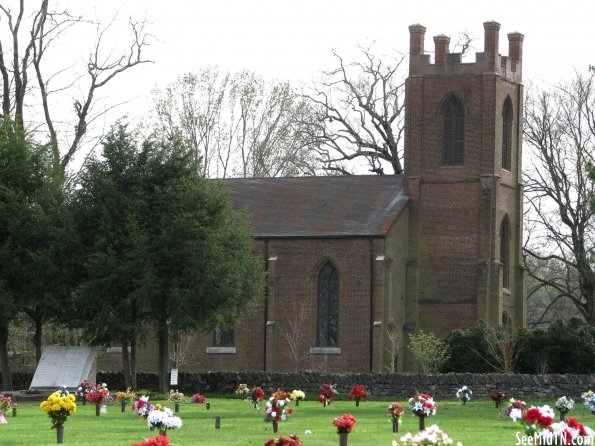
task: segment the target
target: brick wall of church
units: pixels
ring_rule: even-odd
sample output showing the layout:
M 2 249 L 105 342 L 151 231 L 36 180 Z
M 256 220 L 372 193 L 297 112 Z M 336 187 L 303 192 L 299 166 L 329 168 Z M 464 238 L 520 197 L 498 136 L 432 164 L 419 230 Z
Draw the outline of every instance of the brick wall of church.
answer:
M 374 259 L 384 253 L 384 239 L 350 238 L 346 239 L 303 239 L 269 240 L 268 245 L 269 258 L 277 258 L 270 265 L 269 319 L 275 320 L 275 326 L 269 327 L 268 338 L 275 340 L 275 345 L 271 345 L 270 369 L 277 370 L 315 369 L 328 370 L 362 371 L 370 370 L 370 336 L 374 337 L 376 345 L 378 334 L 370 330 L 371 309 L 373 305 L 379 315 L 381 294 L 381 277 Z M 311 353 L 311 349 L 316 347 L 317 280 L 321 268 L 326 260 L 333 262 L 339 274 L 339 330 L 338 334 L 340 354 Z M 284 333 L 298 334 L 299 360 L 294 359 Z M 376 313 L 371 319 L 377 319 Z
M 207 346 L 213 346 L 213 334 L 196 334 L 187 345 L 182 370 L 189 371 L 222 370 L 240 370 L 245 371 L 268 370 L 294 371 L 302 369 L 363 372 L 370 370 L 370 360 L 375 368 L 379 365 L 378 348 L 381 333 L 379 327 L 370 329 L 372 320 L 382 320 L 382 266 L 375 258 L 384 255 L 384 238 L 347 238 L 343 239 L 298 239 L 256 240 L 256 251 L 267 264 L 269 278 L 266 293 L 267 304 L 265 309 L 265 295 L 259 299 L 256 309 L 250 313 L 235 328 L 235 352 L 207 353 Z M 339 273 L 339 343 L 340 353 L 310 353 L 311 348 L 316 347 L 317 278 L 321 267 L 326 260 L 333 261 Z M 157 345 L 150 341 L 143 348 L 138 360 L 137 370 L 156 371 Z M 121 363 L 118 354 L 105 354 L 98 361 L 104 369 L 118 370 Z M 299 360 L 293 357 L 284 333 L 298 334 Z M 370 359 L 370 339 L 372 335 L 375 347 Z M 374 301 L 374 314 L 370 316 L 372 294 Z M 264 357 L 265 335 L 268 355 Z

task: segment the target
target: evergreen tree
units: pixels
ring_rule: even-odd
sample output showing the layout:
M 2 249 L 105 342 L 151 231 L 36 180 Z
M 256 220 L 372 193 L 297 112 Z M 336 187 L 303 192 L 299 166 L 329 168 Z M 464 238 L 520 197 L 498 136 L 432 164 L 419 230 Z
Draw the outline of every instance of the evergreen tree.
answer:
M 147 141 L 139 145 L 124 125 L 117 125 L 107 137 L 101 159 L 92 160 L 82 177 L 74 202 L 80 235 L 86 254 L 82 263 L 85 269 L 85 281 L 80 290 L 79 313 L 90 339 L 96 343 L 123 342 L 125 348 L 129 340 L 133 346 L 145 321 L 155 330 L 159 347 L 159 386 L 162 391 L 167 391 L 170 335 L 175 336 L 183 330 L 212 330 L 222 327 L 229 327 L 252 306 L 261 289 L 264 277 L 257 260 L 252 253 L 253 243 L 244 217 L 234 212 L 224 191 L 215 183 L 208 181 L 200 175 L 200 167 L 188 149 L 176 142 L 166 143 Z
M 2 374 L 2 385 L 6 390 L 11 388 L 8 360 L 8 324 L 23 311 L 34 320 L 36 328 L 36 350 L 38 360 L 41 352 L 41 332 L 43 323 L 56 317 L 59 302 L 67 296 L 72 277 L 66 279 L 64 266 L 69 262 L 63 254 L 65 246 L 62 242 L 69 239 L 62 221 L 67 219 L 63 212 L 64 208 L 63 181 L 62 169 L 52 151 L 45 147 L 34 144 L 8 120 L 4 119 L 0 124 L 0 367 Z

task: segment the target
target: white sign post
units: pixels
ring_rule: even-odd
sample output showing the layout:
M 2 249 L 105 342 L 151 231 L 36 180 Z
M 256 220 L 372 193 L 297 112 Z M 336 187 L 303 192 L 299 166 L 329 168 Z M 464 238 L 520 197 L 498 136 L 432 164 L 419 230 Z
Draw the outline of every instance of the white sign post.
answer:
M 178 369 L 171 369 L 170 378 L 170 385 L 173 386 L 177 386 L 178 384 Z

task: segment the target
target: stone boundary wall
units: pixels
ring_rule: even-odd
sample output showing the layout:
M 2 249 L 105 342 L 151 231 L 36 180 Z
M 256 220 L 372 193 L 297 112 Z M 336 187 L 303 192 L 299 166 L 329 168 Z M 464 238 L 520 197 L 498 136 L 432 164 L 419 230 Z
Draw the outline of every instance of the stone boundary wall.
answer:
M 454 393 L 464 384 L 471 388 L 476 398 L 487 398 L 491 390 L 500 389 L 517 398 L 539 397 L 556 398 L 565 395 L 577 398 L 586 390 L 595 390 L 595 374 L 585 375 L 568 375 L 552 374 L 548 375 L 455 373 L 430 375 L 420 374 L 325 373 L 308 371 L 299 373 L 269 372 L 224 372 L 180 373 L 178 390 L 190 395 L 198 391 L 202 393 L 231 394 L 239 383 L 262 386 L 266 392 L 272 392 L 278 387 L 287 390 L 300 389 L 312 396 L 317 395 L 323 383 L 335 383 L 341 395 L 346 396 L 353 385 L 365 384 L 373 396 L 409 398 L 417 391 L 431 394 L 438 399 L 455 399 Z M 155 374 L 142 374 L 139 378 L 139 388 L 155 389 L 157 381 Z M 107 382 L 111 388 L 115 389 L 115 382 L 122 379 L 122 375 L 98 372 L 98 381 Z M 151 385 L 143 386 L 143 382 L 146 378 L 150 378 Z
M 272 392 L 278 387 L 287 390 L 299 389 L 309 394 L 308 400 L 317 395 L 323 383 L 336 383 L 341 396 L 345 397 L 353 385 L 363 384 L 370 389 L 372 396 L 403 400 L 409 398 L 417 391 L 431 394 L 437 399 L 455 399 L 454 394 L 459 387 L 466 385 L 472 389 L 475 398 L 487 398 L 490 391 L 497 389 L 505 391 L 508 395 L 520 398 L 536 397 L 541 398 L 557 398 L 564 395 L 577 399 L 586 390 L 595 390 L 595 374 L 585 375 L 570 375 L 551 374 L 547 375 L 454 373 L 429 375 L 409 373 L 401 374 L 345 373 L 330 373 L 306 371 L 292 373 L 278 372 L 180 372 L 178 390 L 190 395 L 198 391 L 208 394 L 232 394 L 239 383 L 261 386 L 267 392 Z M 113 392 L 125 388 L 122 372 L 97 372 L 97 382 L 106 382 Z M 157 373 L 143 373 L 137 373 L 138 389 L 157 391 Z M 15 389 L 27 389 L 32 378 L 32 374 L 26 379 L 25 372 L 13 375 Z

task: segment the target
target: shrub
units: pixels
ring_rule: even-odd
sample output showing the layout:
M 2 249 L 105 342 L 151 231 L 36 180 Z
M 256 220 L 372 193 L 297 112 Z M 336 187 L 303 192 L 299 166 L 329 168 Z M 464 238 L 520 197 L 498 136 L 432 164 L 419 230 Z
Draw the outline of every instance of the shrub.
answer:
M 489 352 L 489 347 L 484 335 L 486 323 L 480 320 L 474 326 L 464 330 L 454 330 L 445 338 L 445 342 L 449 347 L 451 353 L 449 358 L 442 367 L 442 372 L 455 372 L 488 373 L 494 371 L 491 365 L 496 361 Z
M 444 364 L 448 359 L 450 354 L 447 344 L 432 333 L 426 333 L 420 329 L 410 335 L 408 348 L 419 362 L 422 368 L 425 373 L 438 373 Z

